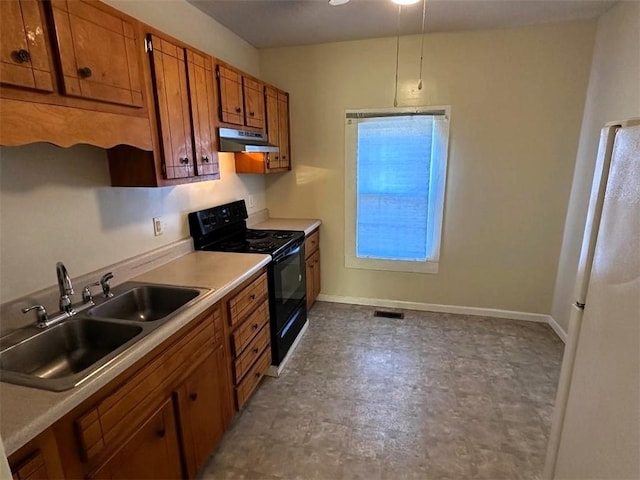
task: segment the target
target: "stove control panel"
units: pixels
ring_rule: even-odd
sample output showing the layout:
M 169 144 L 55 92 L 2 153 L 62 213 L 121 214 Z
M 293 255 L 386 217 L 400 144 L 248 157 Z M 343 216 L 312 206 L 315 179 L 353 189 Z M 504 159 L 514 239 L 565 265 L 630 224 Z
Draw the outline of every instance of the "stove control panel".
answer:
M 241 222 L 248 218 L 245 201 L 241 200 L 195 212 L 188 214 L 190 233 L 192 237 L 200 237 L 211 233 L 230 224 Z

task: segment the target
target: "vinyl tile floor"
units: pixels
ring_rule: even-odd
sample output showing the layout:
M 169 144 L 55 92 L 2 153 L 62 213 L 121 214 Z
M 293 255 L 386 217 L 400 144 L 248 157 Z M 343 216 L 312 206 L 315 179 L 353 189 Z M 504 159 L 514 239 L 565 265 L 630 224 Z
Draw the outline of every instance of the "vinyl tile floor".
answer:
M 404 320 L 374 317 L 374 307 L 319 302 L 309 311 L 310 326 L 279 378 L 266 378 L 234 422 L 201 475 L 206 479 L 361 479 L 365 480 L 436 479 L 540 479 L 543 465 L 564 344 L 546 324 L 511 320 L 404 310 Z

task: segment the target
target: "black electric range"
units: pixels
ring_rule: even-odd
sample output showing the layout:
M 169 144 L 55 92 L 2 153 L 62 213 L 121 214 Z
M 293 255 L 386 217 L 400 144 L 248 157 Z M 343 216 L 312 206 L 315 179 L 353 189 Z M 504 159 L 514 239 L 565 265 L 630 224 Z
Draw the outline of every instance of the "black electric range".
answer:
M 188 214 L 190 232 L 196 250 L 247 253 L 259 253 L 272 255 L 272 261 L 268 267 L 269 305 L 271 333 L 272 365 L 279 366 L 306 322 L 306 288 L 304 244 L 305 235 L 302 231 L 248 229 L 245 224 L 248 216 L 244 200 L 241 200 Z

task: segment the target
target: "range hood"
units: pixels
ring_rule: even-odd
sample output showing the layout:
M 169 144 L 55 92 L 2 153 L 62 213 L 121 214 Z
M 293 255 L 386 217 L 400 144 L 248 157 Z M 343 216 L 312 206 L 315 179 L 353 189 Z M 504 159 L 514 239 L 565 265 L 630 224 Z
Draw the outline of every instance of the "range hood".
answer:
M 220 148 L 220 152 L 244 152 L 253 153 L 268 152 L 275 153 L 279 152 L 279 148 L 273 144 L 269 143 L 267 135 L 262 133 L 250 131 L 238 130 L 226 128 L 219 128 Z

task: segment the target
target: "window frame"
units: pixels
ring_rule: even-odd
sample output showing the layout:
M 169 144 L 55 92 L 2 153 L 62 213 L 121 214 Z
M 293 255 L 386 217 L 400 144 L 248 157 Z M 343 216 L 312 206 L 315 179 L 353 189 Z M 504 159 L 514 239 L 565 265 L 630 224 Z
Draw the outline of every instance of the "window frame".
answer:
M 440 255 L 445 196 L 446 190 L 450 132 L 451 106 L 438 106 L 398 107 L 366 109 L 351 109 L 345 110 L 345 243 L 344 267 L 348 268 L 417 273 L 435 274 L 439 272 Z M 431 187 L 429 203 L 435 202 L 431 209 L 433 227 L 435 231 L 432 255 L 425 261 L 401 260 L 392 260 L 356 257 L 357 221 L 357 172 L 358 122 L 353 122 L 354 118 L 361 118 L 403 116 L 408 114 L 432 115 L 443 118 L 446 122 L 446 130 L 444 138 L 444 157 L 441 162 L 431 165 L 429 183 L 442 182 L 435 189 Z

